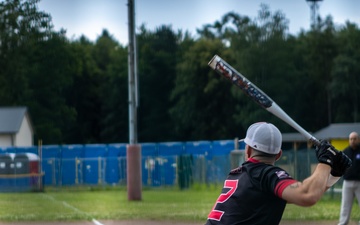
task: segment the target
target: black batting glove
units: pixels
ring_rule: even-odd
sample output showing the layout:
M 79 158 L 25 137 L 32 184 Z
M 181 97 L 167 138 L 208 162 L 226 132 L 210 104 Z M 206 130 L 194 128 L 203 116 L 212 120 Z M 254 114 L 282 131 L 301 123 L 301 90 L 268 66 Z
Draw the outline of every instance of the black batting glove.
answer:
M 352 161 L 347 155 L 340 151 L 335 158 L 334 163 L 333 167 L 332 165 L 331 175 L 335 177 L 340 177 L 345 174 L 347 170 L 351 167 L 352 163 Z
M 339 151 L 334 148 L 328 141 L 324 140 L 322 140 L 319 146 L 316 146 L 316 156 L 318 160 L 319 163 L 323 163 L 333 167 L 335 160 L 336 157 L 339 153 Z

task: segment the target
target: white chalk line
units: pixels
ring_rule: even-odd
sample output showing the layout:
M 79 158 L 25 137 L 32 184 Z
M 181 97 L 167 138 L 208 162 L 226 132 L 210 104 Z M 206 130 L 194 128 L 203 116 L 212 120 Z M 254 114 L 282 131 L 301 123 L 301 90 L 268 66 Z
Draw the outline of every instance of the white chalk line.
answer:
M 88 214 L 71 205 L 64 201 L 61 202 L 65 207 L 66 207 L 71 209 L 76 212 L 80 214 L 83 214 L 87 216 L 87 217 L 91 217 Z M 59 202 L 61 201 L 56 200 L 55 198 L 51 196 L 46 194 L 42 194 L 42 196 L 54 202 Z M 96 225 L 105 225 L 101 223 L 94 218 L 92 218 L 92 222 Z

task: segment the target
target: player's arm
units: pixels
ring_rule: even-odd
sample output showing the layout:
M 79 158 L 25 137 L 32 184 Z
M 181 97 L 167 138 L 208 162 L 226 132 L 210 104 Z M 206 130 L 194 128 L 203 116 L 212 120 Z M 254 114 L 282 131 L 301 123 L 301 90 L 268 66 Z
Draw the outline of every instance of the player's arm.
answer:
M 313 174 L 302 182 L 296 182 L 287 186 L 283 191 L 281 197 L 289 203 L 291 203 L 302 206 L 310 206 L 314 205 L 318 201 L 319 201 L 322 196 L 327 189 L 327 184 L 329 175 L 331 168 L 328 164 L 319 163 L 316 168 Z
M 316 155 L 319 162 L 313 174 L 302 182 L 296 182 L 283 187 L 280 196 L 289 203 L 293 203 L 302 206 L 310 206 L 315 204 L 321 198 L 325 191 L 337 181 L 346 171 L 351 165 L 351 161 L 344 153 L 337 150 L 331 145 L 326 141 L 322 141 L 320 145 L 316 147 Z

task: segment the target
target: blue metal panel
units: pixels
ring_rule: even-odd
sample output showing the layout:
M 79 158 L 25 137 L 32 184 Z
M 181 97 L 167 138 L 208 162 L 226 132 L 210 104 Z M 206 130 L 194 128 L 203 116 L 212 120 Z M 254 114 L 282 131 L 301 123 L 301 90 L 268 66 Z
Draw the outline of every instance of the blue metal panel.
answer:
M 38 148 L 35 146 L 31 146 L 29 147 L 16 147 L 16 153 L 33 153 L 38 155 Z
M 16 153 L 16 147 L 1 147 L 1 152 L 4 153 Z
M 226 155 L 230 154 L 231 151 L 235 149 L 235 145 L 234 140 L 221 140 L 217 141 L 213 141 L 212 148 L 212 155 Z
M 84 144 L 83 157 L 86 158 L 91 158 L 104 157 L 107 153 L 107 145 L 103 144 L 86 144 L 85 146 Z
M 83 182 L 82 168 L 82 164 L 80 159 L 83 157 L 83 149 L 84 149 L 83 145 L 64 145 L 61 149 L 61 179 L 62 185 L 71 185 L 78 184 Z
M 127 144 L 123 143 L 113 143 L 115 144 L 110 144 L 107 146 L 108 152 L 107 157 L 122 157 L 126 156 L 126 148 Z
M 192 142 L 186 142 L 185 145 L 185 154 L 200 155 L 208 155 L 211 150 L 212 146 L 212 143 L 209 141 L 196 141 Z
M 141 143 L 141 153 L 142 157 L 141 161 L 142 173 L 142 181 L 143 185 L 148 186 L 158 186 L 157 183 L 158 183 L 158 179 L 156 171 L 156 161 L 158 154 L 158 144 L 156 143 Z
M 163 185 L 173 185 L 176 183 L 177 163 L 177 156 L 184 154 L 184 143 L 180 142 L 161 142 L 163 143 L 159 143 L 159 156 L 162 160 L 162 164 L 160 168 L 161 172 L 161 178 L 162 176 L 161 183 Z
M 42 146 L 42 170 L 45 174 L 43 178 L 44 179 L 43 181 L 45 185 L 55 185 L 59 183 L 60 167 L 60 162 L 61 147 L 58 145 L 46 145 Z
M 141 143 L 141 153 L 142 157 L 147 156 L 157 156 L 158 154 L 158 144 L 156 143 Z
M 109 184 L 118 184 L 124 182 L 126 182 L 126 145 L 128 144 L 109 144 L 108 147 L 108 152 L 106 160 L 106 169 L 105 182 Z
M 105 162 L 105 158 L 107 154 L 107 146 L 104 144 L 88 144 L 84 146 L 83 164 L 84 184 L 99 184 L 104 180 L 103 173 Z
M 246 145 L 244 141 L 242 140 L 243 141 L 239 141 L 239 147 L 238 145 L 239 149 L 240 150 L 245 150 L 245 145 Z
M 159 156 L 163 156 L 178 155 L 184 154 L 184 144 L 181 142 L 163 142 L 158 144 L 159 150 Z
M 208 165 L 207 178 L 208 180 L 212 180 L 214 181 L 217 179 L 224 179 L 228 173 L 230 169 L 230 152 L 235 149 L 235 141 L 233 140 L 220 140 L 218 141 L 213 141 L 212 149 L 212 153 L 210 157 L 209 156 L 209 160 L 210 158 L 212 163 Z

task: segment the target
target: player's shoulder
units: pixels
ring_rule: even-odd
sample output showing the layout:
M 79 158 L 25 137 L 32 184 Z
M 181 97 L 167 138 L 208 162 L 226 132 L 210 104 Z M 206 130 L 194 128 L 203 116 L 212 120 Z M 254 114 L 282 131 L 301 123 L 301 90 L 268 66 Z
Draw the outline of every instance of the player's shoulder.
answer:
M 247 163 L 243 165 L 244 167 L 243 171 L 244 170 L 246 170 L 246 172 L 250 174 L 253 178 L 259 178 L 265 174 L 269 173 L 270 172 L 275 170 L 277 168 L 273 165 L 263 163 L 259 162 L 261 163 Z
M 273 176 L 274 174 L 278 179 L 282 180 L 280 179 L 293 179 L 289 173 L 285 170 L 279 167 L 274 167 L 272 171 L 273 172 Z
M 277 166 L 271 165 L 268 166 L 263 170 L 267 172 L 265 173 L 288 173 L 282 168 Z
M 265 164 L 267 165 L 265 166 L 260 170 L 259 177 L 261 177 L 261 179 L 276 180 L 288 179 L 292 179 L 292 178 L 288 172 L 282 168 L 277 166 Z

